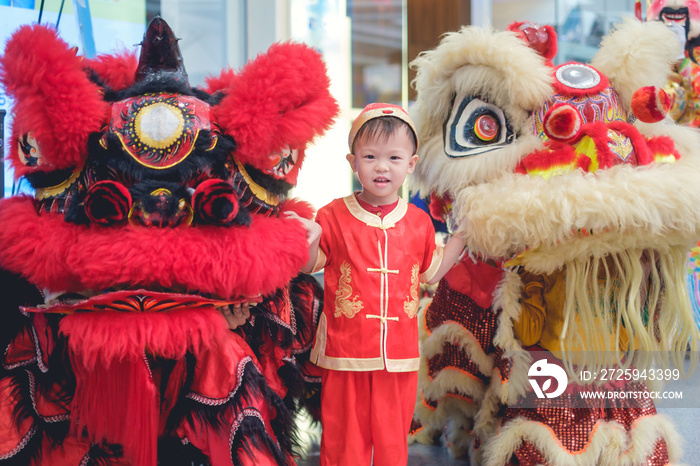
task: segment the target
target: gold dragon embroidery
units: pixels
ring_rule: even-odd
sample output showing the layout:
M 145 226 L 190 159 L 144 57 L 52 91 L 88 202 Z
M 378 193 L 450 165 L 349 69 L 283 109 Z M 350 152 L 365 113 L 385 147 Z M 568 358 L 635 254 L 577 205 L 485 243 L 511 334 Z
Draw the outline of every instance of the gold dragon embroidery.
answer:
M 418 312 L 419 302 L 418 294 L 419 288 L 419 264 L 414 264 L 411 274 L 411 289 L 410 296 L 405 299 L 404 306 L 404 310 L 410 319 L 416 316 Z
M 339 281 L 338 288 L 336 292 L 334 317 L 339 317 L 340 315 L 344 315 L 349 318 L 353 318 L 363 307 L 363 303 L 359 300 L 358 296 L 352 297 L 351 274 L 351 268 L 349 263 L 343 262 L 340 267 L 341 275 Z

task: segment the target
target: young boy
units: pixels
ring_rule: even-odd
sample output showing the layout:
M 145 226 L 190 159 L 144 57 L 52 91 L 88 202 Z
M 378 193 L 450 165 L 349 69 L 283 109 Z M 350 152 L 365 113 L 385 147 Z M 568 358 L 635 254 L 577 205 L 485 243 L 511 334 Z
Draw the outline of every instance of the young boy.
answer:
M 398 191 L 418 161 L 416 132 L 409 116 L 400 106 L 375 102 L 365 107 L 353 124 L 349 137 L 350 154 L 346 157 L 363 186 L 361 191 L 332 202 L 318 211 L 316 223 L 302 220 L 307 227 L 310 245 L 310 260 L 304 269 L 307 273 L 324 269 L 324 306 L 311 355 L 311 361 L 323 368 L 321 400 L 322 433 L 320 462 L 321 466 L 340 465 L 371 465 L 373 460 L 375 466 L 407 464 L 407 437 L 415 404 L 419 363 L 417 314 L 420 282 L 435 283 L 453 266 L 465 245 L 453 237 L 444 248 L 436 247 L 434 230 L 429 215 L 399 197 Z

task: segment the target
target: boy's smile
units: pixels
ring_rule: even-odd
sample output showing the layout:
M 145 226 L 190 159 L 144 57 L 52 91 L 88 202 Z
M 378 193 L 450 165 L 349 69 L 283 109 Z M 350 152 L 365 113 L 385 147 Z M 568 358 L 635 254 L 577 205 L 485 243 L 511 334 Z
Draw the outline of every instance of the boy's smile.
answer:
M 378 177 L 373 181 L 378 185 L 382 185 L 390 183 L 390 181 L 388 178 L 384 177 Z

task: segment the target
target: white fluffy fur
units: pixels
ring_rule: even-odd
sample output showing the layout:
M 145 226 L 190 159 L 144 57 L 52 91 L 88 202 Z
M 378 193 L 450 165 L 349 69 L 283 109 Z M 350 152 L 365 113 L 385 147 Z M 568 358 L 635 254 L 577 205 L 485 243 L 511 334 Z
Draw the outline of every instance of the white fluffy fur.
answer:
M 552 261 L 547 269 L 554 270 L 573 257 L 587 257 L 633 246 L 639 248 L 662 248 L 669 245 L 688 244 L 690 240 L 700 237 L 700 190 L 697 185 L 700 178 L 700 159 L 690 155 L 673 164 L 661 164 L 643 168 L 621 165 L 589 175 L 578 171 L 548 179 L 518 175 L 505 175 L 495 183 L 488 183 L 462 190 L 455 201 L 457 223 L 463 227 L 460 232 L 469 248 L 487 256 L 505 258 L 528 249 L 539 248 L 527 253 L 534 256 L 541 251 Z M 585 239 L 573 233 L 574 229 L 593 229 L 596 233 L 593 238 Z
M 463 188 L 497 178 L 504 172 L 511 173 L 525 154 L 541 149 L 543 145 L 539 138 L 531 134 L 522 134 L 515 142 L 496 151 L 458 159 L 449 158 L 445 155 L 442 136 L 437 136 L 421 142 L 419 153 L 420 160 L 408 181 L 411 191 L 418 192 L 423 196 L 427 196 L 432 192 L 441 195 L 458 192 Z
M 649 86 L 663 87 L 667 82 L 678 48 L 677 39 L 672 31 L 660 21 L 652 21 L 643 23 L 628 17 L 624 22 L 617 26 L 615 30 L 603 39 L 599 50 L 593 58 L 591 65 L 606 75 L 628 109 L 630 105 L 633 93 L 640 87 Z
M 474 379 L 456 369 L 444 369 L 437 374 L 429 385 L 423 386 L 422 392 L 427 399 L 438 400 L 451 393 L 464 395 L 474 399 L 478 402 L 483 398 L 485 389 L 482 382 Z
M 476 405 L 467 403 L 457 397 L 444 397 L 435 410 L 431 410 L 421 403 L 417 405 L 415 414 L 421 421 L 423 428 L 415 436 L 409 436 L 409 444 L 416 442 L 426 444 L 433 444 L 435 436 L 445 431 L 451 455 L 456 458 L 467 454 L 473 440 L 472 427 L 474 417 L 477 410 Z
M 490 375 L 493 364 L 493 357 L 485 354 L 472 334 L 457 323 L 446 323 L 429 332 L 425 323 L 425 314 L 430 307 L 424 305 L 419 311 L 419 322 L 421 362 L 418 374 L 419 380 L 419 387 L 414 416 L 421 422 L 423 429 L 414 436 L 409 438 L 409 442 L 432 443 L 436 434 L 445 430 L 450 453 L 454 457 L 460 457 L 468 453 L 472 444 L 473 436 L 471 432 L 478 405 L 454 394 L 466 395 L 479 403 L 484 396 L 484 385 L 480 380 L 476 380 L 455 369 L 443 369 L 434 379 L 427 374 L 427 360 L 441 352 L 445 343 L 457 344 L 477 365 L 482 373 Z M 423 403 L 422 397 L 439 401 L 437 409 L 431 409 Z
M 494 344 L 504 350 L 503 357 L 514 361 L 508 384 L 501 384 L 501 402 L 514 403 L 518 397 L 524 395 L 529 386 L 527 372 L 532 363 L 532 359 L 529 353 L 523 349 L 513 332 L 513 322 L 519 320 L 521 311 L 520 300 L 522 288 L 522 282 L 519 275 L 511 270 L 507 270 L 495 293 L 494 300 L 494 310 L 500 311 L 498 326 L 494 339 Z
M 530 152 L 539 142 L 530 135 L 529 113 L 546 102 L 552 92 L 550 70 L 546 67 L 544 59 L 511 32 L 496 32 L 466 25 L 459 32 L 447 33 L 437 48 L 421 53 L 411 64 L 417 73 L 413 84 L 419 96 L 410 111 L 416 125 L 421 146 L 419 150 L 420 161 L 414 179 L 414 186 L 426 194 L 432 189 L 441 194 L 469 184 L 486 181 L 503 170 L 512 170 L 522 154 Z M 522 142 L 495 153 L 487 153 L 458 160 L 448 158 L 444 152 L 442 125 L 449 116 L 452 96 L 461 92 L 478 97 L 501 108 Z
M 546 462 L 560 466 L 635 466 L 644 463 L 659 439 L 664 439 L 667 444 L 670 460 L 675 463 L 681 455 L 680 438 L 670 421 L 664 415 L 654 415 L 641 418 L 635 422 L 628 433 L 620 423 L 614 421 L 608 422 L 600 421 L 585 449 L 579 452 L 571 452 L 562 446 L 550 428 L 542 424 L 519 417 L 509 422 L 500 429 L 496 438 L 487 444 L 483 453 L 484 466 L 503 466 L 524 440 L 528 441 L 544 454 Z
M 690 157 L 700 158 L 700 131 L 696 128 L 677 125 L 669 121 L 664 122 L 663 124 L 656 123 L 648 124 L 637 120 L 634 125 L 641 133 L 647 137 L 662 136 L 667 136 L 672 138 L 679 153 L 686 159 Z
M 431 335 L 422 342 L 420 347 L 422 356 L 428 359 L 441 353 L 446 342 L 460 347 L 467 357 L 478 366 L 480 371 L 484 374 L 490 374 L 493 367 L 493 355 L 486 355 L 473 334 L 457 323 L 455 322 L 448 322 L 434 329 Z
M 493 309 L 500 312 L 497 329 L 494 339 L 494 344 L 504 350 L 503 357 L 513 360 L 513 367 L 507 383 L 502 383 L 500 371 L 495 367 L 478 413 L 475 418 L 474 431 L 481 438 L 483 442 L 488 443 L 496 434 L 500 421 L 498 414 L 502 404 L 515 403 L 519 397 L 524 395 L 529 384 L 527 380 L 527 374 L 532 361 L 530 354 L 524 350 L 513 334 L 513 321 L 519 319 L 521 308 L 519 302 L 522 286 L 522 282 L 516 272 L 508 270 L 499 284 L 495 292 Z M 475 464 L 479 464 L 480 451 L 475 457 Z
M 474 435 L 473 434 L 473 416 L 468 418 L 464 417 L 452 416 L 448 422 L 445 429 L 445 435 L 449 452 L 453 458 L 459 458 L 468 454 L 473 444 Z
M 427 445 L 434 445 L 436 442 L 436 438 L 442 434 L 443 428 L 435 429 L 429 426 L 423 425 L 421 429 L 413 434 L 408 434 L 408 445 L 411 445 L 415 443 Z

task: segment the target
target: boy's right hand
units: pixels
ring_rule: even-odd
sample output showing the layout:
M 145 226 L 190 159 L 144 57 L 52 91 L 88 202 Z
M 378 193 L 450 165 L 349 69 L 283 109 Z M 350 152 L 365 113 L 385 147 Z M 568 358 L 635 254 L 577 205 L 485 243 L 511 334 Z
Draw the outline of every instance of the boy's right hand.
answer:
M 319 254 L 319 244 L 322 231 L 322 227 L 314 221 L 302 217 L 292 211 L 288 211 L 283 214 L 286 218 L 292 218 L 301 222 L 304 226 L 307 232 L 307 239 L 309 246 L 309 258 L 306 264 L 302 268 L 302 272 L 307 273 L 311 273 L 313 270 Z
M 307 240 L 310 245 L 317 241 L 320 238 L 322 230 L 321 226 L 317 223 L 313 221 L 300 216 L 296 213 L 292 211 L 288 211 L 283 214 L 286 218 L 292 218 L 297 220 L 301 222 L 304 226 L 307 232 Z

